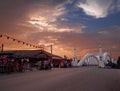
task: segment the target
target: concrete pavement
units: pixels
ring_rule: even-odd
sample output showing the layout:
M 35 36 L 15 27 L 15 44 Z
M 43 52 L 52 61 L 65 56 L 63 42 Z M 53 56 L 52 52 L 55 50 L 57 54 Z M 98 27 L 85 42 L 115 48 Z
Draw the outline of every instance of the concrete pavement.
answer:
M 0 78 L 0 91 L 120 91 L 120 70 L 118 69 L 104 69 L 96 67 L 82 67 L 78 68 L 53 68 L 52 70 L 44 71 L 37 71 L 21 73 L 15 73 L 7 75 L 7 74 L 2 75 L 1 73 Z

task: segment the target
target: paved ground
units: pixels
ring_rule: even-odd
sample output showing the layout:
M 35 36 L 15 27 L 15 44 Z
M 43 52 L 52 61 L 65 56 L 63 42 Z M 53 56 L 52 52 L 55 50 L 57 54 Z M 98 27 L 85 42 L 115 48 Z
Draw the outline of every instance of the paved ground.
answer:
M 0 91 L 120 91 L 120 70 L 118 69 L 102 69 L 95 67 L 82 67 L 80 68 L 69 68 L 63 69 L 57 68 L 59 69 L 54 69 L 46 71 L 37 71 L 21 73 L 16 73 L 7 75 L 5 74 L 0 74 Z

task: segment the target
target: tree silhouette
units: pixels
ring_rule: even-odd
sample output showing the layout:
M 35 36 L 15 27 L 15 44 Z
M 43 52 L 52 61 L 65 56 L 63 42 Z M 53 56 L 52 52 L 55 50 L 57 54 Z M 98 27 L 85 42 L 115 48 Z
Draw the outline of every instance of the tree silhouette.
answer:
M 118 56 L 117 64 L 120 66 L 120 56 Z

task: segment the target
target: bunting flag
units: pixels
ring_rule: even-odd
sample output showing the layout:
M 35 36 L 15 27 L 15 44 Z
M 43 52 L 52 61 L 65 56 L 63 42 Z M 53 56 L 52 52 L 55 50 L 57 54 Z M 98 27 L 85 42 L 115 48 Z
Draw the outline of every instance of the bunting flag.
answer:
M 10 37 L 7 37 L 8 40 Z
M 25 42 L 22 43 L 25 44 Z
M 22 41 L 19 40 L 15 38 L 5 35 L 2 35 L 1 33 L 0 38 L 4 37 L 9 40 L 12 40 L 14 42 L 20 43 L 27 46 L 34 48 L 38 48 L 42 50 L 47 49 L 45 48 L 51 47 L 51 51 L 52 49 L 52 45 L 44 46 L 46 45 L 35 45 Z M 52 54 L 52 51 L 51 52 Z
M 0 39 L 2 37 L 6 37 L 4 38 L 13 40 L 13 42 L 15 42 L 20 43 L 27 46 L 37 48 L 44 49 L 44 46 L 42 45 L 35 45 L 21 41 L 19 40 L 6 35 L 0 35 Z
M 1 38 L 3 36 L 1 35 L 0 35 Z
M 28 46 L 28 43 L 25 44 Z
M 15 41 L 15 39 L 12 40 Z
M 20 41 L 17 42 L 20 43 Z

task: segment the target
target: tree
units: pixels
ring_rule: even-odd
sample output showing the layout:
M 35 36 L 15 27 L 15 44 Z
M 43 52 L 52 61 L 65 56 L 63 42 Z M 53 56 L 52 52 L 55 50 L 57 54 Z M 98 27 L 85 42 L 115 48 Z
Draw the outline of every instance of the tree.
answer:
M 118 56 L 117 64 L 120 66 L 120 56 Z

